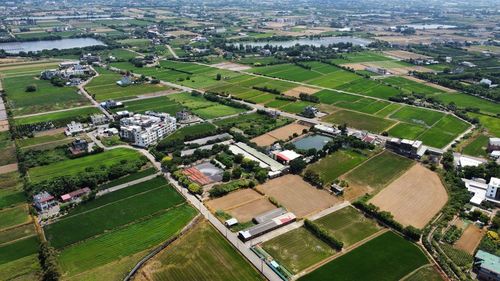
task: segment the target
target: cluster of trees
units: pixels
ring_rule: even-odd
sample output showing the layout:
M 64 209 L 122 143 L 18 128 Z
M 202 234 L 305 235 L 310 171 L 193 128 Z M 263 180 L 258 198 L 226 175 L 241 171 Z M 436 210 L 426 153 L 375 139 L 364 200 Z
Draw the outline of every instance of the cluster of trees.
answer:
M 300 93 L 299 96 L 300 100 L 305 101 L 316 103 L 319 103 L 320 101 L 318 97 L 316 96 L 311 95 L 304 93 Z
M 317 172 L 316 172 L 310 169 L 308 170 L 306 170 L 303 177 L 305 181 L 309 182 L 310 184 L 319 188 L 322 188 L 324 184 L 323 178 L 322 180 L 320 176 Z
M 147 159 L 144 155 L 136 159 L 126 159 L 122 160 L 118 163 L 109 166 L 103 165 L 97 165 L 92 167 L 88 167 L 82 172 L 75 175 L 69 175 L 56 177 L 39 182 L 27 182 L 25 185 L 25 191 L 29 194 L 34 194 L 44 190 L 47 191 L 56 197 L 73 191 L 79 188 L 88 187 L 92 189 L 107 181 L 116 179 L 125 175 L 136 172 L 149 161 Z
M 260 91 L 269 93 L 277 95 L 282 95 L 281 91 L 279 91 L 278 89 L 270 88 L 266 87 L 268 86 L 261 86 L 263 87 L 257 86 L 253 86 L 252 88 Z
M 311 70 L 313 68 L 309 65 L 305 64 L 298 61 L 294 62 L 295 65 L 302 68 L 307 70 Z
M 28 85 L 25 90 L 25 92 L 33 92 L 37 91 L 37 85 L 33 84 L 32 85 Z
M 382 211 L 376 206 L 370 203 L 366 202 L 367 197 L 360 200 L 353 203 L 353 207 L 354 206 L 385 224 L 394 229 L 402 233 L 410 239 L 414 241 L 418 241 L 422 234 L 420 230 L 412 226 L 403 227 L 400 223 L 396 221 L 391 213 L 386 211 Z
M 327 230 L 311 221 L 309 219 L 305 219 L 304 222 L 304 227 L 308 230 L 314 235 L 327 244 L 331 247 L 338 251 L 341 251 L 343 247 L 343 242 L 342 242 L 338 240 L 330 234 Z
M 478 84 L 467 84 L 461 83 L 461 80 L 468 79 L 480 80 L 485 77 L 493 78 L 489 80 L 496 81 L 498 78 L 488 76 L 479 72 L 468 72 L 460 74 L 445 74 L 435 75 L 431 73 L 415 72 L 411 73 L 418 78 L 432 82 L 440 85 L 446 87 L 452 88 L 466 93 L 472 95 L 479 96 L 494 100 L 498 102 L 500 99 L 500 91 L 496 88 L 489 88 L 484 85 Z
M 42 271 L 41 280 L 46 281 L 59 281 L 61 276 L 60 271 L 56 257 L 56 252 L 54 248 L 50 247 L 46 241 L 40 241 L 40 247 L 38 252 L 38 256 Z
M 247 110 L 253 109 L 250 106 L 234 101 L 231 99 L 223 97 L 220 96 L 215 93 L 205 93 L 204 95 L 205 99 L 209 100 L 210 101 L 219 103 L 228 106 L 236 108 L 239 108 Z M 195 92 L 193 92 L 192 95 L 196 95 L 201 93 Z
M 253 180 L 247 179 L 240 179 L 228 183 L 215 185 L 211 188 L 209 192 L 210 196 L 214 198 L 221 197 L 227 194 L 232 191 L 242 188 L 252 188 L 255 186 L 255 182 Z
M 172 173 L 172 177 L 180 183 L 183 187 L 189 189 L 187 190 L 193 194 L 198 194 L 202 195 L 203 191 L 202 187 L 198 184 L 193 182 L 184 174 L 183 174 L 181 170 L 177 170 Z

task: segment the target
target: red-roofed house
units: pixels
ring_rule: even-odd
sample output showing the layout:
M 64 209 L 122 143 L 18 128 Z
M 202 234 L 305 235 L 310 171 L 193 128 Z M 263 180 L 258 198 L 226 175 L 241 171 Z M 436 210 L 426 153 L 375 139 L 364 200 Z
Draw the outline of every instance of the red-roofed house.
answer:
M 61 200 L 66 203 L 77 199 L 81 197 L 90 193 L 91 192 L 90 188 L 86 187 L 85 188 L 79 189 L 77 190 L 61 196 Z

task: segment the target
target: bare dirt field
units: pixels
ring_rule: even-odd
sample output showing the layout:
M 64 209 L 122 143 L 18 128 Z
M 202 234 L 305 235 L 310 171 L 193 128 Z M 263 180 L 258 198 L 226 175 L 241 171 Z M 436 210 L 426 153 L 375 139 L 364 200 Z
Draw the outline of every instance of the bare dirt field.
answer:
M 298 98 L 302 92 L 306 94 L 311 95 L 319 91 L 319 89 L 303 86 L 300 86 L 293 88 L 283 93 L 286 95 L 296 97 Z
M 473 255 L 475 250 L 479 244 L 485 232 L 473 224 L 470 224 L 465 230 L 460 238 L 454 245 L 454 247 L 463 250 L 472 255 Z
M 18 167 L 18 164 L 16 163 L 12 164 L 10 164 L 2 166 L 0 166 L 0 174 L 2 174 L 17 171 Z
M 9 130 L 9 125 L 8 120 L 0 120 L 0 132 L 7 131 Z
M 293 213 L 300 218 L 310 215 L 340 203 L 340 200 L 331 195 L 326 191 L 317 189 L 306 182 L 299 176 L 289 174 L 269 181 L 256 187 L 260 191 L 277 200 L 278 203 L 283 205 L 287 210 Z
M 263 213 L 278 208 L 270 202 L 266 197 L 260 197 L 262 198 L 247 203 L 231 209 L 227 210 L 227 214 L 228 213 L 239 220 L 237 221 L 244 222 L 249 221 L 253 218 Z
M 410 59 L 431 59 L 432 57 L 427 56 L 411 52 L 399 50 L 394 50 L 392 51 L 384 51 L 383 53 L 392 57 L 403 60 Z
M 242 189 L 232 192 L 225 196 L 205 202 L 206 206 L 213 211 L 220 210 L 225 210 L 233 208 L 261 198 L 262 195 L 255 191 L 251 189 Z
M 250 221 L 254 217 L 265 212 L 277 208 L 268 199 L 252 189 L 241 189 L 219 198 L 205 202 L 205 205 L 213 212 L 221 210 L 229 214 L 242 222 Z
M 246 70 L 252 68 L 248 66 L 230 62 L 222 62 L 217 64 L 212 65 L 212 66 L 217 68 L 230 70 L 233 71 L 241 71 Z
M 420 165 L 414 165 L 400 177 L 376 195 L 370 202 L 377 206 L 382 210 L 391 212 L 396 220 L 405 226 L 410 225 L 419 228 L 423 228 L 440 210 L 446 203 L 448 198 L 447 193 L 439 178 L 435 173 Z
M 396 75 L 406 75 L 410 72 L 412 71 L 423 72 L 433 72 L 433 70 L 422 66 L 407 66 L 409 67 L 391 68 L 390 67 L 390 72 L 391 72 Z
M 295 133 L 301 136 L 303 129 L 309 129 L 310 127 L 305 125 L 296 123 L 293 123 L 279 128 L 257 137 L 253 138 L 251 141 L 255 143 L 260 146 L 268 146 L 279 140 L 286 140 Z

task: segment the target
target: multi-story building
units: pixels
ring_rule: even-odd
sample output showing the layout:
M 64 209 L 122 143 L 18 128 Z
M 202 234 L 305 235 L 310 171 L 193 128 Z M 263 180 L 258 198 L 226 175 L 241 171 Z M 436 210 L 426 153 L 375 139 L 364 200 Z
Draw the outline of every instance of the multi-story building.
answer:
M 128 117 L 120 119 L 120 137 L 133 145 L 145 148 L 153 144 L 155 144 L 160 140 L 176 130 L 176 119 L 168 114 L 166 113 L 159 113 L 147 111 L 145 114 L 136 114 L 131 117 Z

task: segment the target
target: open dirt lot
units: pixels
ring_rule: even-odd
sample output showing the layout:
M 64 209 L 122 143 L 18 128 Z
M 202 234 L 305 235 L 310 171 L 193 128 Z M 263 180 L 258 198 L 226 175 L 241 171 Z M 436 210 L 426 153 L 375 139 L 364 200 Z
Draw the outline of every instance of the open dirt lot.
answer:
M 224 62 L 220 63 L 212 65 L 212 66 L 217 68 L 230 70 L 233 71 L 241 71 L 246 70 L 251 68 L 251 67 L 244 65 L 234 63 L 230 62 Z
M 249 221 L 253 218 L 263 213 L 278 208 L 270 202 L 266 197 L 260 197 L 262 198 L 247 203 L 238 207 L 227 210 L 227 214 L 228 213 L 239 220 L 240 222 L 244 222 Z
M 406 51 L 396 50 L 392 50 L 394 51 L 384 51 L 383 53 L 392 57 L 403 60 L 410 59 L 430 59 L 431 57 L 419 54 Z
M 268 199 L 255 191 L 251 189 L 243 189 L 231 193 L 223 197 L 208 201 L 204 204 L 213 212 L 218 210 L 222 210 L 242 222 L 250 221 L 252 218 L 265 212 L 277 208 Z
M 475 250 L 479 244 L 484 234 L 484 231 L 480 229 L 476 226 L 472 224 L 470 224 L 465 230 L 460 238 L 454 245 L 454 247 L 463 250 L 472 255 L 473 255 Z
M 243 205 L 249 202 L 262 198 L 262 195 L 251 189 L 242 189 L 232 192 L 225 196 L 205 202 L 205 204 L 209 209 L 213 211 L 220 210 L 227 210 L 238 206 Z
M 297 123 L 293 123 L 279 128 L 257 137 L 253 138 L 251 141 L 255 143 L 260 146 L 268 146 L 279 140 L 286 140 L 295 133 L 301 136 L 303 129 L 308 129 L 311 127 Z
M 289 174 L 269 181 L 256 187 L 258 190 L 275 199 L 288 210 L 300 218 L 310 215 L 337 204 L 341 201 L 325 191 L 317 189 L 306 182 L 299 176 Z
M 396 220 L 405 226 L 410 225 L 419 228 L 423 228 L 444 205 L 447 201 L 448 197 L 445 189 L 437 175 L 433 172 L 420 165 L 415 165 L 393 182 L 374 197 L 370 202 L 377 206 L 382 210 L 391 212 Z
M 300 86 L 293 88 L 283 93 L 286 95 L 296 97 L 298 98 L 302 92 L 306 94 L 311 95 L 319 91 L 319 89 L 303 86 Z

